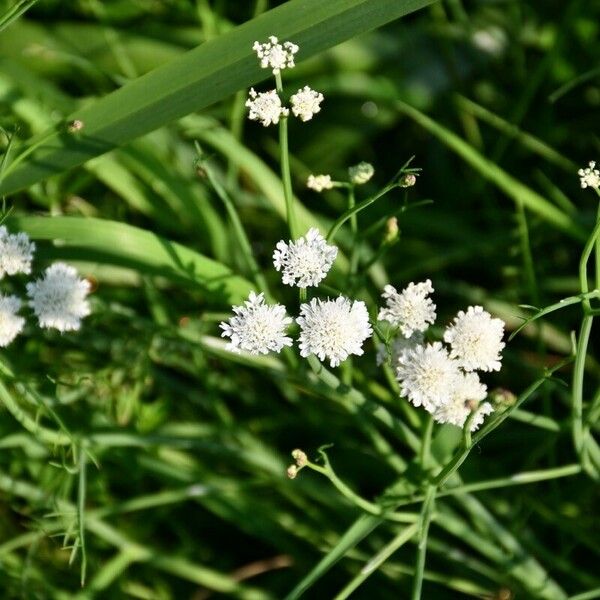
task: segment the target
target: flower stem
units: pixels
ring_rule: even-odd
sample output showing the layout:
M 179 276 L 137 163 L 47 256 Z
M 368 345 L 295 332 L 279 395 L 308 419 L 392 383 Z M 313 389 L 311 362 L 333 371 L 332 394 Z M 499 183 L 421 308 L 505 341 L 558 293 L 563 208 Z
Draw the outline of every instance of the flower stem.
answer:
M 288 130 L 288 120 L 286 116 L 281 116 L 279 123 L 280 159 L 284 196 L 286 207 L 286 215 L 291 239 L 295 239 L 299 236 L 294 207 L 294 200 L 292 188 L 290 168 Z M 283 88 L 281 74 L 277 73 L 275 76 L 277 93 L 281 95 Z
M 421 512 L 421 523 L 416 564 L 411 598 L 413 600 L 420 600 L 421 596 L 426 557 L 428 534 L 434 507 L 437 488 L 434 484 L 427 487 L 426 497 Z

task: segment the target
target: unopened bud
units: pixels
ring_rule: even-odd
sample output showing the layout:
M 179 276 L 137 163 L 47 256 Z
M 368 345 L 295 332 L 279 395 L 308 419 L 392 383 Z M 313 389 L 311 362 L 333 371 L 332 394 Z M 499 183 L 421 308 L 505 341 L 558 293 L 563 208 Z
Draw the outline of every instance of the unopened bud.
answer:
M 407 173 L 409 174 L 406 174 L 401 177 L 399 182 L 400 186 L 406 188 L 414 186 L 416 183 L 416 175 L 412 173 Z
M 69 133 L 75 133 L 81 131 L 84 127 L 84 122 L 80 120 L 76 119 L 76 120 L 71 121 L 68 125 L 67 129 Z
M 291 452 L 292 456 L 296 462 L 297 466 L 301 468 L 305 466 L 307 466 L 306 465 L 308 461 L 307 456 L 305 452 L 299 449 L 296 449 Z
M 293 479 L 297 476 L 298 472 L 298 467 L 295 465 L 290 465 L 287 469 L 286 473 L 287 473 L 288 478 Z
M 395 217 L 390 217 L 386 222 L 385 242 L 391 243 L 397 240 L 399 234 L 398 219 Z
M 492 403 L 499 406 L 508 408 L 512 406 L 516 403 L 517 399 L 514 393 L 507 389 L 501 388 L 497 388 L 490 393 L 490 399 Z
M 369 164 L 371 163 L 364 162 L 359 163 L 359 164 L 349 168 L 348 171 L 351 182 L 356 185 L 361 185 L 367 183 L 373 176 L 375 171 L 373 165 Z

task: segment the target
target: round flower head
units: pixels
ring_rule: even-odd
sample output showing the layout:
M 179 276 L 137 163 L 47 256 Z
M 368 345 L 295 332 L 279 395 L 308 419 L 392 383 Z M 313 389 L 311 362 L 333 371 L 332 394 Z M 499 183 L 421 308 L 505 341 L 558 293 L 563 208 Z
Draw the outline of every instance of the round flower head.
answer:
M 268 68 L 272 69 L 273 74 L 278 74 L 282 69 L 295 67 L 294 57 L 300 48 L 295 44 L 288 41 L 280 43 L 277 37 L 271 35 L 267 43 L 261 43 L 255 41 L 252 48 L 256 53 L 260 61 L 261 68 Z
M 308 178 L 307 183 L 307 187 L 317 192 L 321 192 L 326 189 L 333 189 L 333 183 L 330 175 L 315 175 L 317 176 L 311 174 Z
M 470 430 L 475 431 L 482 423 L 485 416 L 494 411 L 490 402 L 482 402 L 487 396 L 487 387 L 481 383 L 476 373 L 460 373 L 453 387 L 449 401 L 436 408 L 433 414 L 434 420 L 439 423 L 449 423 L 462 428 L 473 410 L 475 414 L 471 422 Z
M 30 305 L 38 319 L 40 327 L 47 328 L 54 328 L 62 332 L 76 330 L 80 328 L 81 319 L 89 315 L 91 311 L 86 297 L 90 290 L 90 284 L 87 280 L 79 278 L 76 269 L 66 264 L 58 262 L 53 264 L 45 270 L 43 278 L 27 285 L 27 292 L 30 299 Z
M 284 284 L 301 288 L 316 286 L 325 278 L 337 255 L 338 249 L 334 246 L 327 245 L 326 241 L 316 228 L 311 228 L 306 235 L 293 242 L 291 240 L 288 245 L 282 240 L 277 243 L 273 256 L 273 261 L 276 271 L 282 271 L 282 280 Z
M 351 182 L 356 185 L 361 185 L 366 183 L 373 177 L 374 173 L 374 166 L 366 162 L 362 162 L 355 166 L 349 167 L 348 171 Z
M 285 307 L 279 304 L 271 305 L 265 304 L 263 294 L 257 294 L 250 292 L 249 299 L 240 306 L 232 306 L 234 316 L 230 318 L 228 322 L 222 322 L 219 327 L 223 330 L 222 337 L 230 337 L 230 342 L 227 346 L 229 350 L 238 353 L 243 350 L 255 355 L 281 351 L 284 346 L 291 346 L 293 340 L 285 334 L 287 327 L 292 323 L 292 319 L 286 315 Z
M 416 407 L 422 406 L 430 412 L 434 412 L 436 408 L 450 401 L 453 389 L 460 374 L 457 361 L 450 358 L 447 351 L 439 341 L 432 344 L 419 345 L 402 353 L 398 360 L 397 369 L 397 378 L 401 386 L 401 395 L 406 397 Z
M 244 105 L 249 108 L 249 120 L 260 121 L 262 125 L 266 127 L 272 124 L 277 124 L 282 116 L 288 116 L 289 110 L 281 105 L 281 101 L 275 89 L 265 92 L 257 93 L 252 87 L 249 92 L 249 97 Z
M 386 301 L 386 307 L 381 309 L 378 316 L 378 320 L 387 321 L 398 327 L 404 336 L 408 338 L 416 331 L 423 333 L 436 319 L 435 305 L 428 296 L 434 291 L 430 279 L 420 283 L 410 283 L 400 294 L 392 285 L 386 285 L 382 296 Z
M 291 96 L 290 100 L 294 116 L 298 117 L 305 122 L 311 120 L 313 116 L 321 111 L 320 104 L 324 99 L 324 96 L 320 93 L 313 90 L 308 86 L 303 87 L 305 88 L 299 89 L 297 93 Z
M 403 336 L 396 336 L 391 343 L 389 350 L 383 343 L 378 346 L 376 357 L 376 363 L 379 367 L 384 364 L 389 356 L 391 361 L 392 366 L 396 366 L 400 357 L 405 351 L 414 349 L 418 345 L 423 344 L 424 338 L 423 334 L 421 332 L 417 332 L 407 339 Z
M 16 314 L 21 309 L 21 300 L 15 296 L 8 296 L 0 295 L 0 347 L 6 347 L 13 341 L 22 330 L 26 320 Z
M 28 236 L 24 233 L 10 234 L 4 226 L 0 226 L 0 280 L 6 275 L 14 275 L 18 273 L 23 273 L 27 274 L 31 273 L 31 265 L 35 248 L 35 244 L 31 242 Z
M 460 366 L 467 371 L 479 370 L 488 371 L 498 371 L 501 367 L 501 352 L 505 346 L 502 340 L 504 329 L 504 322 L 500 319 L 494 318 L 480 306 L 470 306 L 466 312 L 460 311 L 452 324 L 446 330 L 444 334 L 444 340 L 451 345 L 451 356 L 459 361 Z
M 331 367 L 335 367 L 348 358 L 350 354 L 363 355 L 362 343 L 372 335 L 368 313 L 365 303 L 361 301 L 351 301 L 343 296 L 333 300 L 312 299 L 310 303 L 301 304 L 300 316 L 296 320 L 301 329 L 299 344 L 301 356 L 306 357 L 314 353 L 321 361 L 328 359 Z
M 584 189 L 588 187 L 595 189 L 600 189 L 600 170 L 596 169 L 596 165 L 595 161 L 589 161 L 589 167 L 583 169 L 579 169 L 578 174 L 580 178 L 581 187 Z

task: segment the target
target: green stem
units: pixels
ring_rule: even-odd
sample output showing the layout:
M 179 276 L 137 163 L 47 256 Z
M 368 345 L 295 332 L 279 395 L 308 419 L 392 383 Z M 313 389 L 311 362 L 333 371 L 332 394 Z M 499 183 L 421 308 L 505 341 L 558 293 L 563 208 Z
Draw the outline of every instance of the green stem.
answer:
M 294 200 L 291 179 L 289 152 L 288 127 L 288 120 L 286 116 L 280 117 L 279 126 L 280 156 L 281 172 L 286 209 L 287 220 L 291 239 L 296 239 L 300 235 L 298 229 L 294 207 Z M 280 73 L 275 74 L 277 93 L 279 94 L 283 93 L 283 87 Z
M 423 425 L 423 435 L 420 449 L 419 458 L 422 470 L 426 471 L 431 461 L 431 442 L 434 422 L 432 416 L 428 412 Z
M 79 479 L 77 505 L 77 517 L 79 536 L 79 544 L 81 551 L 81 570 L 80 581 L 82 588 L 85 584 L 87 564 L 87 557 L 85 539 L 85 506 L 86 498 L 87 454 L 82 440 L 79 449 Z
M 413 582 L 413 587 L 411 597 L 412 600 L 420 600 L 421 596 L 424 573 L 426 558 L 427 544 L 429 529 L 433 513 L 437 488 L 435 485 L 430 485 L 427 490 L 426 498 L 423 504 L 421 515 L 420 532 L 415 571 Z
M 399 532 L 397 536 L 363 566 L 359 573 L 347 584 L 339 594 L 335 596 L 334 600 L 344 600 L 350 596 L 363 582 L 380 568 L 382 564 L 390 558 L 396 551 L 413 537 L 418 532 L 418 524 L 413 524 Z

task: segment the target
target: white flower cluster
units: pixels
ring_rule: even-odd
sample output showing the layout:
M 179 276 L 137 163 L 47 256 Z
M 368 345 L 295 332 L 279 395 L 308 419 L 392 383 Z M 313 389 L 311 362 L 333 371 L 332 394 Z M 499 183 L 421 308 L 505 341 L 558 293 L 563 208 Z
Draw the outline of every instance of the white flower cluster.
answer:
M 289 108 L 284 106 L 276 89 L 258 93 L 252 87 L 245 105 L 249 110 L 249 119 L 259 121 L 264 127 L 278 123 L 280 119 L 289 116 Z M 254 42 L 253 49 L 256 53 L 262 68 L 270 68 L 274 74 L 278 76 L 281 70 L 295 67 L 294 57 L 300 48 L 295 44 L 288 41 L 280 43 L 277 37 L 271 35 L 267 43 Z M 292 95 L 290 99 L 292 114 L 304 121 L 308 121 L 321 110 L 320 106 L 324 99 L 324 95 L 306 86 Z
M 342 295 L 331 301 L 314 298 L 309 302 L 302 303 L 296 322 L 300 327 L 299 344 L 301 357 L 315 355 L 322 361 L 328 360 L 331 367 L 337 366 L 351 355 L 363 355 L 362 344 L 373 334 L 365 302 L 350 300 Z M 251 294 L 244 306 L 233 306 L 234 316 L 221 324 L 222 336 L 230 338 L 229 349 L 237 352 L 244 350 L 252 354 L 265 354 L 269 352 L 280 352 L 283 347 L 291 345 L 292 339 L 286 336 L 287 327 L 293 322 L 282 304 L 266 305 L 262 295 Z M 302 238 L 286 243 L 283 239 L 278 243 L 273 255 L 273 263 L 277 271 L 281 271 L 283 283 L 303 289 L 310 286 L 317 286 L 327 275 L 337 255 L 338 248 L 328 244 L 316 228 L 311 228 Z
M 334 186 L 331 176 L 326 174 L 316 175 L 310 174 L 307 180 L 307 187 L 317 192 L 321 192 L 327 189 L 332 189 Z
M 62 332 L 78 330 L 82 319 L 91 313 L 87 297 L 91 287 L 87 280 L 79 278 L 76 270 L 72 267 L 60 262 L 52 265 L 46 269 L 42 278 L 36 281 L 27 283 L 26 288 L 30 306 L 38 320 L 39 326 L 43 328 L 53 328 Z M 35 245 L 25 233 L 10 234 L 4 226 L 0 226 L 0 279 L 21 273 L 31 275 Z M 18 315 L 23 303 L 18 296 L 0 294 L 0 347 L 7 347 L 22 331 L 25 324 L 25 318 Z
M 287 41 L 280 44 L 277 36 L 270 36 L 267 43 L 261 43 L 255 41 L 252 48 L 256 53 L 262 68 L 268 68 L 272 69 L 273 74 L 277 74 L 282 70 L 286 68 L 292 68 L 295 66 L 294 57 L 300 48 L 292 42 Z
M 585 189 L 589 187 L 597 190 L 600 189 L 600 170 L 596 169 L 596 161 L 590 161 L 588 167 L 586 168 L 579 169 L 578 174 L 580 178 L 581 188 Z
M 503 341 L 504 325 L 502 320 L 494 318 L 480 306 L 469 306 L 466 312 L 460 311 L 451 324 L 446 328 L 443 337 L 449 348 L 441 342 L 425 343 L 423 335 L 436 318 L 435 306 L 429 296 L 434 291 L 430 280 L 419 283 L 411 283 L 399 294 L 393 286 L 386 286 L 382 296 L 387 305 L 379 311 L 379 320 L 388 322 L 401 334 L 392 343 L 390 352 L 402 393 L 416 408 L 421 406 L 431 414 L 436 422 L 453 424 L 462 428 L 472 412 L 471 430 L 477 429 L 483 421 L 484 417 L 493 411 L 492 405 L 486 401 L 487 389 L 474 371 L 498 371 L 501 367 L 501 353 L 505 345 Z M 381 363 L 386 356 L 380 351 L 378 359 Z
M 349 167 L 348 171 L 351 182 L 356 185 L 362 185 L 368 182 L 373 176 L 375 171 L 373 165 L 369 163 L 363 161 L 357 165 Z

